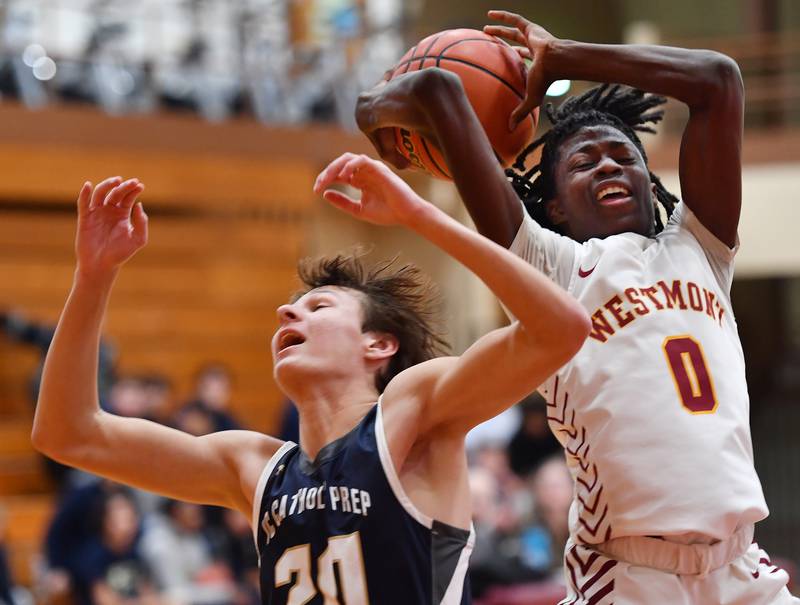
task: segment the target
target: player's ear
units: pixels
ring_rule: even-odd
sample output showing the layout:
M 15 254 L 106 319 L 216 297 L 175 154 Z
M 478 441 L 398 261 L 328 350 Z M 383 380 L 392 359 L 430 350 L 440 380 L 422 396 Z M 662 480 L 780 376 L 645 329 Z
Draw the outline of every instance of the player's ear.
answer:
M 558 199 L 554 198 L 545 202 L 545 210 L 548 218 L 552 224 L 561 224 L 567 221 L 566 215 Z
M 364 334 L 365 338 L 365 356 L 367 360 L 381 362 L 389 359 L 399 350 L 399 342 L 396 336 L 383 332 L 375 332 L 371 331 Z

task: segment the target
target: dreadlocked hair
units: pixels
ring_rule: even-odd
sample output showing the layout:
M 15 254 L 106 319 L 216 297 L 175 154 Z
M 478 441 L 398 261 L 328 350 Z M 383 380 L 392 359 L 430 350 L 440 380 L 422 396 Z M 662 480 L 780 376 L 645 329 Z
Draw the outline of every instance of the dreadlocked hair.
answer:
M 589 90 L 580 95 L 569 98 L 556 108 L 549 102 L 545 107 L 545 112 L 552 125 L 550 130 L 532 142 L 518 157 L 512 167 L 506 170 L 506 174 L 530 214 L 539 224 L 562 234 L 560 227 L 549 220 L 545 207 L 545 202 L 555 197 L 554 167 L 558 159 L 559 148 L 562 142 L 582 128 L 598 125 L 609 125 L 619 130 L 629 138 L 639 151 L 647 166 L 648 158 L 637 132 L 656 132 L 649 124 L 656 124 L 662 120 L 665 111 L 657 108 L 667 102 L 665 97 L 646 93 L 640 90 L 619 85 L 604 84 Z M 648 169 L 651 182 L 655 185 L 655 195 L 669 219 L 679 199 L 665 189 L 658 177 Z M 525 164 L 527 157 L 538 147 L 542 147 L 540 162 L 526 171 Z M 662 231 L 664 224 L 658 209 L 655 213 L 655 233 Z
M 440 301 L 438 291 L 415 265 L 406 264 L 394 269 L 397 257 L 383 261 L 369 267 L 362 261 L 363 251 L 357 250 L 352 253 L 301 261 L 298 266 L 298 275 L 305 287 L 293 296 L 294 301 L 311 290 L 325 286 L 334 286 L 356 290 L 363 295 L 362 307 L 363 313 L 362 332 L 373 331 L 391 334 L 397 338 L 399 346 L 384 370 L 375 375 L 375 385 L 381 394 L 392 378 L 404 370 L 421 362 L 446 354 L 449 347 L 439 328 L 438 307 Z

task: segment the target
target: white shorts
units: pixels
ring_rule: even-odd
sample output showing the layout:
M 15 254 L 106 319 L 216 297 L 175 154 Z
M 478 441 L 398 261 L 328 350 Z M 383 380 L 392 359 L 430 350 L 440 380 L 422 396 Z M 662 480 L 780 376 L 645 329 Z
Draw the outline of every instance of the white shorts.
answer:
M 729 555 L 725 561 L 720 560 L 709 568 L 706 564 L 708 549 L 706 545 L 684 545 L 653 538 L 626 538 L 614 544 L 614 556 L 600 551 L 604 545 L 597 548 L 578 545 L 569 539 L 565 553 L 565 571 L 568 595 L 559 605 L 684 605 L 800 605 L 800 599 L 793 597 L 786 587 L 789 577 L 785 571 L 771 564 L 768 555 L 755 543 L 741 544 L 742 538 L 740 534 L 738 541 L 740 545 L 723 544 L 720 550 L 727 551 Z M 698 572 L 679 574 L 662 564 L 660 569 L 641 563 L 695 560 L 707 568 Z M 695 556 L 694 550 L 700 551 L 700 556 Z

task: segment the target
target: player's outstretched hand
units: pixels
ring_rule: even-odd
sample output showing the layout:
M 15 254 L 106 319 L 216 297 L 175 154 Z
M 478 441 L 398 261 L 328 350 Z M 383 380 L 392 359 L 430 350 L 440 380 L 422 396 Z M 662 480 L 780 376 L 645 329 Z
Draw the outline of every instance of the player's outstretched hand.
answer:
M 505 25 L 488 25 L 483 28 L 485 33 L 505 39 L 517 45 L 516 49 L 523 58 L 531 60 L 531 65 L 527 73 L 526 92 L 525 98 L 511 114 L 509 127 L 513 130 L 534 108 L 540 106 L 544 98 L 545 94 L 553 79 L 548 76 L 546 69 L 546 56 L 549 46 L 557 39 L 541 26 L 529 21 L 520 15 L 506 11 L 492 10 L 487 13 L 489 18 L 500 22 Z
M 314 186 L 314 192 L 321 195 L 333 206 L 361 220 L 380 225 L 399 225 L 410 226 L 419 214 L 419 210 L 429 204 L 421 198 L 399 177 L 384 164 L 363 155 L 345 153 L 330 163 L 318 176 Z M 361 191 L 361 200 L 355 199 L 330 187 L 335 184 L 351 185 Z
M 148 235 L 147 218 L 141 203 L 137 201 L 145 186 L 136 179 L 130 179 L 123 182 L 120 177 L 113 177 L 103 181 L 94 188 L 90 182 L 85 182 L 78 196 L 78 225 L 76 239 L 76 252 L 79 271 L 83 274 L 95 275 L 114 272 L 137 251 L 146 244 Z

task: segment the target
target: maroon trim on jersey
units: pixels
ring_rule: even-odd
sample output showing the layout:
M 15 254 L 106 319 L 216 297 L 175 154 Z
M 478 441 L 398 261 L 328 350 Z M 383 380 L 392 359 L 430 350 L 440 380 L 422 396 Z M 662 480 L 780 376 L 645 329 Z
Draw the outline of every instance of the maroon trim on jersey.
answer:
M 758 566 L 762 565 L 772 567 L 768 574 L 773 574 L 778 572 L 782 570 L 779 566 L 773 565 L 768 557 L 760 557 Z M 757 569 L 751 573 L 752 577 L 757 580 L 760 575 L 760 571 Z
M 567 604 L 574 605 L 580 602 L 595 605 L 599 604 L 602 599 L 610 594 L 614 588 L 614 577 L 593 592 L 593 587 L 617 565 L 617 561 L 601 555 L 595 552 L 591 552 L 584 562 L 578 553 L 579 547 L 573 544 L 565 557 L 565 561 L 571 582 L 571 587 L 575 595 Z M 592 575 L 585 579 L 591 571 Z
M 586 503 L 580 495 L 578 495 L 578 500 L 580 501 L 584 508 L 588 513 L 593 515 L 596 512 L 599 501 L 603 491 L 603 487 L 602 485 L 595 495 L 594 505 L 590 506 Z
M 564 445 L 566 454 L 577 464 L 579 471 L 576 475 L 576 498 L 578 505 L 578 517 L 579 527 L 575 537 L 576 543 L 591 544 L 606 541 L 611 538 L 612 528 L 608 519 L 609 507 L 607 499 L 604 495 L 603 485 L 600 479 L 597 465 L 589 459 L 590 445 L 585 427 L 576 422 L 576 410 L 574 404 L 570 409 L 569 393 L 565 392 L 559 397 L 559 377 L 555 376 L 552 400 L 546 402 L 548 410 L 547 418 L 554 433 L 565 435 L 567 439 Z

